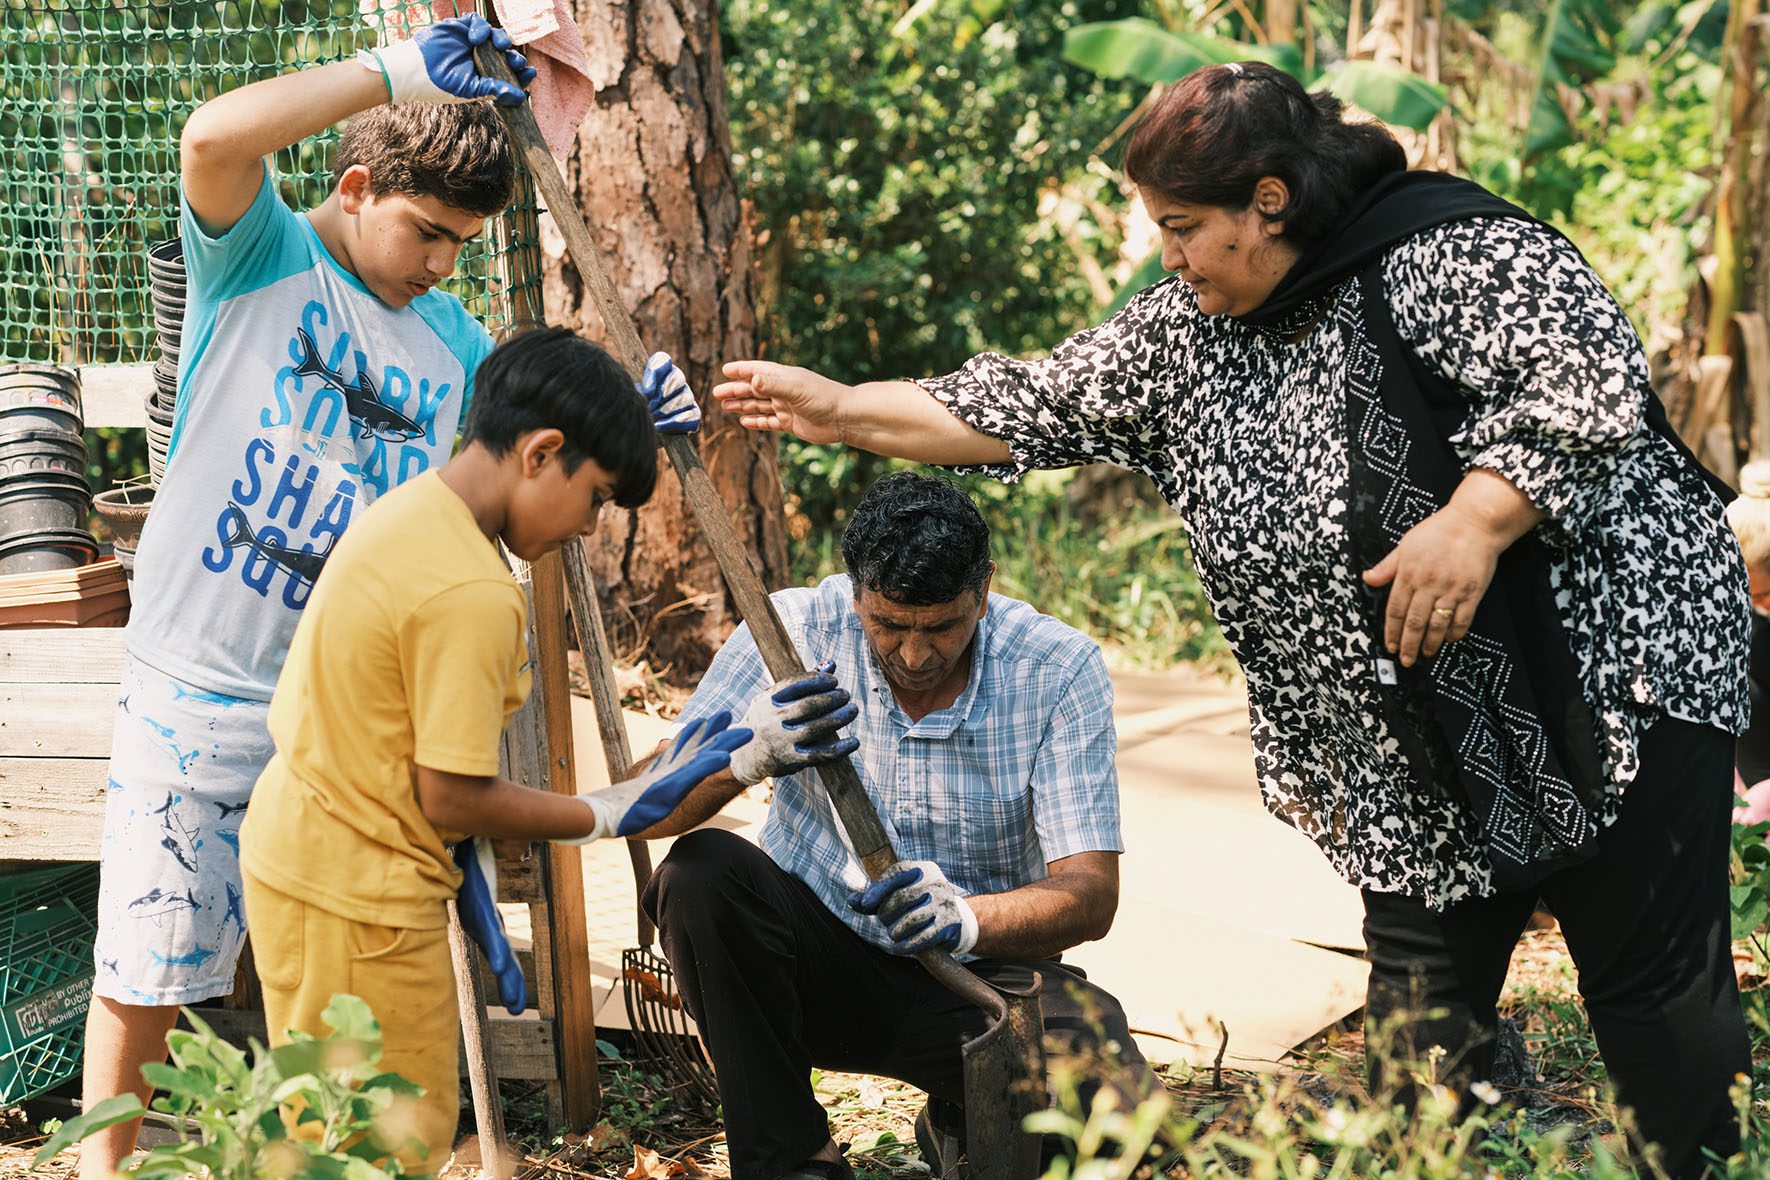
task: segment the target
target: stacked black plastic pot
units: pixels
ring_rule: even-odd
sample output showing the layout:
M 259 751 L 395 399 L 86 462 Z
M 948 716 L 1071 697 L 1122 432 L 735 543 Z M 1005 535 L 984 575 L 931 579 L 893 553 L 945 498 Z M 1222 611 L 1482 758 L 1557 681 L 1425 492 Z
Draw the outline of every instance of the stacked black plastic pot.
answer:
M 147 403 L 147 435 L 151 481 L 157 487 L 163 475 L 171 438 L 177 390 L 178 363 L 185 309 L 186 276 L 180 238 L 175 238 L 152 247 L 148 252 L 150 285 L 156 334 L 160 355 L 153 367 L 154 389 Z
M 0 575 L 41 572 L 79 567 L 97 559 L 98 545 L 87 528 L 92 498 L 86 479 L 87 460 L 78 377 L 73 371 L 46 364 L 16 363 L 0 365 Z

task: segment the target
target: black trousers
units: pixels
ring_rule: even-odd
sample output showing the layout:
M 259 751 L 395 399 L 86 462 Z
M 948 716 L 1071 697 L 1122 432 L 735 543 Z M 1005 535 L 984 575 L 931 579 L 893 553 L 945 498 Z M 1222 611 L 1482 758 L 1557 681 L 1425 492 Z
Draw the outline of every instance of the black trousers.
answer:
M 655 873 L 641 903 L 657 925 L 688 1010 L 700 1028 L 717 1076 L 734 1180 L 773 1180 L 814 1154 L 829 1138 L 827 1118 L 809 1083 L 813 1066 L 896 1077 L 958 1107 L 964 1100 L 960 1045 L 986 1028 L 984 1014 L 934 981 L 915 960 L 888 954 L 862 939 L 830 913 L 808 886 L 779 868 L 764 852 L 729 832 L 705 828 L 680 838 Z M 970 965 L 982 978 L 1000 986 L 1027 987 L 1035 971 L 1043 977 L 1041 1000 L 1049 1053 L 1110 1057 L 1116 1065 L 1111 1080 L 1135 1099 L 1157 1084 L 1130 1036 L 1122 1006 L 1078 971 L 1055 962 L 983 959 Z
M 1372 966 L 1365 1023 L 1374 1040 L 1390 1020 L 1404 1021 L 1396 1055 L 1419 1060 L 1432 1044 L 1446 1048 L 1449 1068 L 1464 1084 L 1490 1077 L 1497 1034 L 1496 1006 L 1517 941 L 1541 896 L 1559 920 L 1578 973 L 1579 991 L 1620 1104 L 1633 1109 L 1640 1136 L 1659 1146 L 1667 1173 L 1680 1178 L 1702 1175 L 1704 1148 L 1726 1157 L 1741 1144 L 1728 1089 L 1740 1073 L 1750 1077 L 1750 1050 L 1731 958 L 1728 881 L 1733 741 L 1718 729 L 1665 718 L 1655 723 L 1641 739 L 1639 777 L 1626 791 L 1617 821 L 1600 835 L 1596 857 L 1545 879 L 1539 889 L 1466 901 L 1437 914 L 1411 898 L 1366 891 L 1364 930 Z

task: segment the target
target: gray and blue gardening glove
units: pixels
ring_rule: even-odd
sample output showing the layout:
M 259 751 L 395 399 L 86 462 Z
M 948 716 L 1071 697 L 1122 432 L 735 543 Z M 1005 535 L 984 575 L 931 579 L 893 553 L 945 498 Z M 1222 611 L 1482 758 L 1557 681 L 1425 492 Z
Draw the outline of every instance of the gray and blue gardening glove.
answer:
M 655 428 L 659 434 L 680 434 L 695 432 L 701 424 L 701 411 L 685 376 L 667 353 L 656 352 L 648 359 L 643 375 L 637 386 L 646 399 Z
M 609 836 L 627 836 L 650 827 L 669 815 L 695 787 L 707 778 L 727 768 L 733 752 L 752 740 L 752 730 L 730 726 L 730 713 L 722 711 L 688 724 L 667 748 L 636 778 L 576 796 L 594 812 L 594 827 L 588 836 L 559 843 L 582 844 Z
M 457 901 L 457 911 L 464 931 L 481 949 L 496 980 L 500 1000 L 511 1015 L 520 1015 L 527 1006 L 526 984 L 519 964 L 510 946 L 497 905 L 496 867 L 490 840 L 476 837 L 458 842 L 453 851 L 454 861 L 463 874 Z
M 536 71 L 514 47 L 508 33 L 489 24 L 478 12 L 437 22 L 418 31 L 412 38 L 383 47 L 359 51 L 358 63 L 382 74 L 393 104 L 418 103 L 446 104 L 492 98 L 501 106 L 518 106 L 527 99 L 524 90 L 534 79 Z M 481 76 L 474 62 L 474 49 L 488 42 L 502 52 L 519 85 Z
M 944 950 L 954 955 L 965 955 L 977 944 L 978 922 L 963 893 L 946 878 L 938 865 L 930 861 L 898 861 L 863 891 L 850 894 L 848 905 L 857 912 L 877 916 L 888 931 L 896 954 L 912 956 L 930 949 Z
M 779 681 L 752 700 L 741 722 L 755 733 L 753 740 L 732 754 L 730 767 L 734 778 L 748 787 L 768 778 L 777 778 L 846 757 L 859 747 L 856 738 L 839 736 L 837 731 L 854 721 L 859 711 L 834 675 L 833 661 L 813 671 Z

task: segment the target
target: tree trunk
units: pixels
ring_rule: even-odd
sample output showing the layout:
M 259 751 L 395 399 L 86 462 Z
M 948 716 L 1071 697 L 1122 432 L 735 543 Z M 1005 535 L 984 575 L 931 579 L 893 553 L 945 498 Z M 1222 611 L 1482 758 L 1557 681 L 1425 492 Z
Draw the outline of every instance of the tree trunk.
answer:
M 724 75 L 713 2 L 703 0 L 574 0 L 597 93 L 571 156 L 566 173 L 623 301 L 632 310 L 646 348 L 671 353 L 703 400 L 701 454 L 768 586 L 784 585 L 787 572 L 786 529 L 774 438 L 744 431 L 706 397 L 723 361 L 754 356 L 757 348 L 749 208 L 738 199 L 732 168 Z M 649 504 L 633 513 L 608 513 L 590 550 L 615 653 L 645 660 L 678 680 L 696 678 L 738 621 L 714 559 L 698 532 L 671 468 L 661 457 L 658 490 Z M 597 340 L 607 335 L 555 230 L 543 220 L 544 299 L 549 322 L 574 326 Z

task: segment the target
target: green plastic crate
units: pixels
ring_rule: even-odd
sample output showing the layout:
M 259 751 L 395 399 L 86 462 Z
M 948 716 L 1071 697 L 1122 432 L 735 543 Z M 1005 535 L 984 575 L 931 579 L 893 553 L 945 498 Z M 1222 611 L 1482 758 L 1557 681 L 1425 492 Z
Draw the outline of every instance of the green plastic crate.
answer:
M 76 864 L 0 876 L 0 1105 L 20 1102 L 69 1080 L 80 1072 L 85 1023 L 95 971 L 93 961 L 99 876 L 97 865 Z

